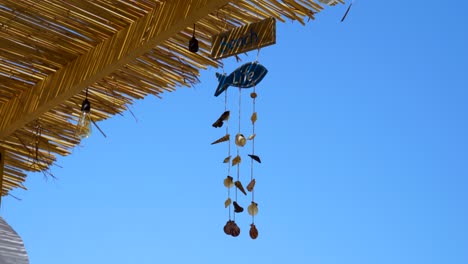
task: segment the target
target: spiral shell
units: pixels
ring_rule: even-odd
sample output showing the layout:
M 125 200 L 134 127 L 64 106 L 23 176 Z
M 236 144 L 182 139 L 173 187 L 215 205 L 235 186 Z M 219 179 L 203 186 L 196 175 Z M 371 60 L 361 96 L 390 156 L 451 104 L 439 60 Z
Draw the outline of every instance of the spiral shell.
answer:
M 228 134 L 226 134 L 226 135 L 218 139 L 211 143 L 211 145 L 217 144 L 220 143 L 227 141 L 231 140 L 230 139 L 230 135 Z
M 225 187 L 228 188 L 230 188 L 234 186 L 233 178 L 231 176 L 227 176 L 224 180 L 224 182 L 223 182 Z
M 246 139 L 244 135 L 239 133 L 239 134 L 236 135 L 235 139 L 235 143 L 237 146 L 242 147 L 246 145 Z
M 245 195 L 247 195 L 247 194 L 241 182 L 239 181 L 237 181 L 234 183 L 237 188 Z
M 258 231 L 255 225 L 255 224 L 252 223 L 250 229 L 249 233 L 251 238 L 254 239 L 256 239 L 258 236 Z
M 254 216 L 258 214 L 258 204 L 254 202 L 250 202 L 252 203 L 248 206 L 248 211 L 249 215 L 250 215 Z

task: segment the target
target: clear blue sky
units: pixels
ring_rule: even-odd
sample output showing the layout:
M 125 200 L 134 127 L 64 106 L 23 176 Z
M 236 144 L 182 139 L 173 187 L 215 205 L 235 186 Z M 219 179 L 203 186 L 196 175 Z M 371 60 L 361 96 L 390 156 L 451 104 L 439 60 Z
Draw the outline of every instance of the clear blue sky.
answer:
M 67 157 L 60 157 L 52 171 L 59 179 L 47 180 L 40 174 L 30 174 L 27 183 L 28 191 L 18 190 L 12 193 L 23 200 L 4 198 L 1 214 L 23 238 L 32 264 L 135 263 L 237 263 L 398 264 L 468 264 L 468 76 L 468 2 L 448 3 L 437 1 L 356 1 L 345 23 L 338 23 L 347 6 L 326 9 L 305 27 L 296 22 L 278 23 L 277 44 L 261 50 L 260 61 L 270 71 L 258 87 L 256 152 L 262 157 L 262 164 L 256 167 L 257 182 L 256 191 L 259 213 L 256 222 L 260 235 L 255 242 L 248 237 L 249 216 L 244 213 L 236 218 L 243 232 L 236 238 L 225 235 L 222 229 L 228 217 L 223 205 L 227 193 L 222 183 L 227 170 L 220 161 L 225 157 L 225 146 L 209 144 L 224 133 L 224 129 L 215 129 L 210 126 L 224 110 L 223 99 L 212 97 L 217 84 L 214 68 L 202 72 L 201 81 L 194 89 L 181 88 L 175 92 L 164 94 L 162 100 L 150 96 L 131 107 L 139 122 L 128 112 L 99 124 L 109 137 L 105 139 L 96 131 Z M 230 72 L 241 64 L 229 58 L 224 69 Z M 255 52 L 243 57 L 243 62 L 255 60 Z M 231 99 L 238 93 L 230 87 Z

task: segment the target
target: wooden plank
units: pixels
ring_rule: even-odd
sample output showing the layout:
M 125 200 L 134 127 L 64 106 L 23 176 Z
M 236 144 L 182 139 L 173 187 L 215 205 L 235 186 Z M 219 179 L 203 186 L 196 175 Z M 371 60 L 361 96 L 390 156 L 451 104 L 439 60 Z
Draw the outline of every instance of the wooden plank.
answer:
M 259 22 L 250 24 L 227 31 L 212 37 L 212 43 L 211 56 L 216 59 L 219 59 L 242 53 L 252 50 L 271 45 L 276 43 L 276 20 L 273 18 L 268 18 Z
M 52 74 L 31 89 L 12 99 L 0 107 L 0 139 L 4 139 L 16 130 L 21 128 L 52 108 L 69 99 L 89 86 L 102 79 L 123 66 L 131 62 L 167 39 L 227 4 L 234 1 L 226 0 L 211 1 L 201 0 L 192 0 L 189 5 L 185 0 L 164 1 L 160 7 L 153 10 L 145 15 L 86 53 L 80 56 L 66 66 Z

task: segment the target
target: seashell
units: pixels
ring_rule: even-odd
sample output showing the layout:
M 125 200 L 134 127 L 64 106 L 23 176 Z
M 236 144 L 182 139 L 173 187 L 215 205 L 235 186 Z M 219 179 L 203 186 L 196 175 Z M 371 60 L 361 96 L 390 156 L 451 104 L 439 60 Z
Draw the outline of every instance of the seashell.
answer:
M 257 112 L 254 112 L 251 117 L 252 124 L 254 124 L 257 120 Z
M 240 229 L 234 221 L 233 220 L 232 229 L 229 231 L 231 231 L 230 234 L 234 237 L 236 237 L 240 235 Z
M 252 223 L 250 229 L 249 233 L 251 238 L 254 239 L 256 239 L 258 236 L 258 231 L 255 225 L 255 224 Z
M 234 186 L 233 179 L 231 176 L 227 176 L 224 180 L 224 185 L 226 188 L 230 188 Z
M 254 99 L 257 97 L 257 93 L 253 92 L 250 94 L 250 96 L 253 100 Z
M 246 187 L 249 192 L 252 192 L 254 188 L 256 181 L 255 179 L 250 180 L 252 181 L 246 186 L 248 187 Z
M 228 197 L 224 203 L 225 208 L 229 207 L 229 206 L 231 203 L 231 199 L 229 198 Z
M 212 145 L 224 142 L 229 140 L 230 139 L 230 135 L 228 134 L 226 134 L 226 135 L 218 139 L 211 143 L 211 145 Z
M 255 132 L 254 134 L 250 135 L 248 138 L 248 140 L 253 140 L 256 136 Z
M 223 230 L 227 235 L 231 235 L 233 225 L 233 221 L 232 220 L 228 220 L 223 229 Z
M 242 187 L 242 183 L 239 181 L 237 181 L 234 183 L 237 188 L 243 193 L 245 194 L 243 195 L 247 195 L 247 194 L 243 186 Z
M 223 161 L 223 163 L 229 163 L 231 158 L 231 156 L 226 157 Z
M 234 212 L 236 213 L 240 213 L 244 211 L 243 207 L 242 207 L 235 201 L 233 202 L 234 208 Z
M 250 202 L 252 203 L 248 206 L 248 214 L 254 216 L 258 214 L 258 204 L 254 202 Z
M 228 120 L 230 115 L 230 111 L 225 111 L 212 125 L 213 127 L 218 128 L 223 126 L 223 121 L 224 121 Z
M 261 162 L 260 158 L 256 155 L 252 154 L 248 154 L 248 156 L 259 163 L 261 163 Z
M 232 161 L 232 166 L 234 166 L 240 163 L 241 162 L 241 158 L 239 155 L 235 157 Z
M 246 137 L 245 139 L 244 135 L 239 133 L 238 135 L 237 133 L 235 140 L 235 144 L 240 147 L 241 147 L 245 146 L 246 142 Z

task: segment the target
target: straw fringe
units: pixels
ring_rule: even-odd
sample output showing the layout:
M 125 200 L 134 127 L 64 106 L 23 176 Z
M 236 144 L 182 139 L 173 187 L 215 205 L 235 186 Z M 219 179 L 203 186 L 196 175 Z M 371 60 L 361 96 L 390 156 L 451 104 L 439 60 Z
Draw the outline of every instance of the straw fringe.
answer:
M 175 0 L 157 0 L 69 1 L 5 0 L 0 3 L 0 146 L 6 150 L 2 195 L 6 195 L 13 188 L 26 188 L 22 185 L 27 172 L 47 170 L 55 161 L 55 155 L 67 155 L 80 142 L 75 134 L 81 102 L 84 98 L 84 90 L 88 88 L 93 120 L 100 121 L 124 112 L 135 99 L 141 99 L 150 94 L 160 97 L 162 93 L 172 91 L 181 86 L 190 87 L 198 82 L 199 70 L 209 67 L 219 67 L 221 62 L 209 58 L 211 36 L 238 26 L 272 17 L 283 22 L 289 19 L 305 24 L 308 18 L 312 19 L 323 7 L 312 0 L 262 0 L 218 1 L 196 0 L 191 1 Z M 188 51 L 187 44 L 191 36 L 195 22 L 200 51 L 196 54 Z

